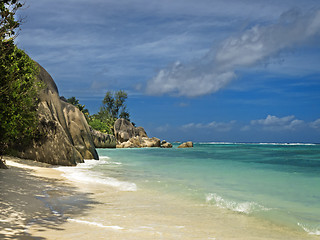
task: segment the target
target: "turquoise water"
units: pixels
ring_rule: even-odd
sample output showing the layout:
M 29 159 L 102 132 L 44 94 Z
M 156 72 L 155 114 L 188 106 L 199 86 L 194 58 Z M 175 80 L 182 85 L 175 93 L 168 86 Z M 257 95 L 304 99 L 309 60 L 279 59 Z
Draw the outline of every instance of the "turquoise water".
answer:
M 137 149 L 98 149 L 101 164 L 97 164 L 89 170 L 95 172 L 97 176 L 105 176 L 109 179 L 115 179 L 122 183 L 134 183 L 137 189 L 150 188 L 162 192 L 173 194 L 179 197 L 187 198 L 200 204 L 206 204 L 254 217 L 266 219 L 274 223 L 287 226 L 316 235 L 320 235 L 320 145 L 307 145 L 295 144 L 291 145 L 271 144 L 195 144 L 194 148 L 178 149 L 176 144 L 172 149 L 151 148 Z

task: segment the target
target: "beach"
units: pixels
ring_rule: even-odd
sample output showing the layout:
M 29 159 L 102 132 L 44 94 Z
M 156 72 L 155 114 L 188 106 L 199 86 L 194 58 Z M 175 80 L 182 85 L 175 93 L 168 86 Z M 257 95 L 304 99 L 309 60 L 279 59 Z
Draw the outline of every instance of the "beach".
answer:
M 74 173 L 85 172 L 99 162 L 91 160 L 79 167 L 58 168 L 33 162 L 7 157 L 8 170 L 1 170 L 1 211 L 0 238 L 5 239 L 262 239 L 320 239 L 317 236 L 276 224 L 241 213 L 203 203 L 168 192 L 160 192 L 156 189 L 140 187 L 120 179 L 108 178 L 108 184 L 102 181 L 88 181 L 70 177 Z M 120 165 L 116 162 L 111 162 L 102 159 L 100 161 L 112 168 L 112 164 Z M 112 171 L 121 172 L 115 166 Z
M 47 229 L 64 230 L 59 227 L 66 219 L 56 214 L 52 208 L 52 204 L 57 204 L 59 199 L 59 208 L 63 209 L 66 213 L 72 213 L 74 215 L 82 214 L 85 209 L 88 208 L 91 199 L 88 194 L 79 191 L 79 189 L 62 177 L 60 172 L 56 170 L 49 165 L 38 163 L 34 161 L 21 159 L 12 157 L 4 157 L 9 168 L 0 170 L 1 193 L 0 198 L 0 239 L 49 239 L 36 229 L 32 234 L 29 230 L 32 227 L 38 229 L 42 228 Z

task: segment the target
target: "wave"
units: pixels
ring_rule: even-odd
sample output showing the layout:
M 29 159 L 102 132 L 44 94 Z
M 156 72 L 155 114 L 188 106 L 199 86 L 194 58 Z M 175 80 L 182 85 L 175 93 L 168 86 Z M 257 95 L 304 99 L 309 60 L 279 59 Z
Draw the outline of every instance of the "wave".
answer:
M 105 161 L 103 160 L 98 161 L 96 160 L 85 160 L 85 163 L 81 163 L 74 167 L 58 167 L 57 169 L 63 172 L 63 176 L 73 181 L 87 183 L 100 184 L 116 188 L 121 191 L 137 191 L 137 187 L 135 183 L 123 181 L 111 177 L 107 177 L 97 172 L 90 171 L 90 169 L 100 164 L 113 164 L 118 165 L 122 163 Z
M 229 142 L 195 142 L 198 144 L 204 144 L 219 145 L 230 145 L 235 144 L 239 144 L 241 143 Z
M 257 143 L 255 144 L 264 145 L 273 145 L 288 146 L 313 146 L 318 144 L 312 143 Z
M 300 223 L 296 224 L 301 227 L 304 231 L 311 235 L 315 235 L 320 236 L 320 226 L 319 226 L 315 228 L 311 228 L 306 226 L 306 225 Z
M 250 214 L 254 212 L 265 211 L 272 210 L 254 202 L 238 202 L 230 200 L 225 199 L 222 197 L 214 193 L 210 193 L 206 195 L 206 202 L 209 203 L 214 203 L 214 205 L 220 208 L 232 210 L 232 211 L 246 214 Z
M 109 159 L 111 158 L 107 157 L 103 156 L 104 157 L 100 157 L 100 160 L 84 160 L 84 163 L 78 163 L 76 167 L 77 168 L 92 168 L 99 165 L 122 165 L 122 163 L 114 161 L 110 161 Z
M 67 220 L 71 222 L 74 222 L 83 224 L 90 225 L 102 228 L 106 228 L 116 230 L 122 230 L 125 228 L 118 226 L 107 226 L 100 223 L 93 222 L 81 220 L 69 218 Z

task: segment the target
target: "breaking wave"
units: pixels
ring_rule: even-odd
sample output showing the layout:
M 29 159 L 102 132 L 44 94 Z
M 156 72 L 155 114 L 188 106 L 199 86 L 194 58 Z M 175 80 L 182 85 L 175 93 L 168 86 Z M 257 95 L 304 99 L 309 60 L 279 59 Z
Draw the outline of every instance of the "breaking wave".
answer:
M 212 203 L 216 206 L 220 208 L 232 210 L 232 211 L 246 214 L 250 214 L 254 212 L 265 211 L 271 210 L 257 203 L 253 202 L 238 202 L 225 199 L 222 197 L 214 193 L 210 193 L 206 195 L 206 202 L 208 203 Z
M 108 164 L 117 165 L 121 165 L 121 163 L 108 161 L 102 159 L 109 159 L 107 158 L 103 158 L 99 161 L 95 160 L 85 160 L 85 162 L 79 164 L 75 167 L 62 167 L 56 168 L 63 172 L 63 176 L 71 180 L 90 184 L 101 184 L 116 188 L 121 191 L 136 191 L 137 187 L 135 183 L 123 181 L 111 177 L 107 177 L 97 172 L 90 171 L 90 169 L 98 165 Z

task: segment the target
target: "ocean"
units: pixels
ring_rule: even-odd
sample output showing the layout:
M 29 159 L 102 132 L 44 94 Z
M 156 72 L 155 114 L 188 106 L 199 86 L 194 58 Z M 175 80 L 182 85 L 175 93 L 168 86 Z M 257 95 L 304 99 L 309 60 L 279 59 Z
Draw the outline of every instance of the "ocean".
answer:
M 221 221 L 226 223 L 218 225 L 231 229 L 227 222 L 238 226 L 239 230 L 234 226 L 234 231 L 239 231 L 243 228 L 249 228 L 243 232 L 249 236 L 262 234 L 259 229 L 262 225 L 279 230 L 279 240 L 282 234 L 297 234 L 297 239 L 320 236 L 320 145 L 314 144 L 247 144 L 225 143 L 195 143 L 193 148 L 178 149 L 175 143 L 172 149 L 152 148 L 130 149 L 98 149 L 100 161 L 88 160 L 74 168 L 60 167 L 66 177 L 78 182 L 82 182 L 95 187 L 99 186 L 100 201 L 107 205 L 100 206 L 99 210 L 89 218 L 75 219 L 69 220 L 85 223 L 112 227 L 116 229 L 132 229 L 162 234 L 170 232 L 179 239 L 184 239 L 180 234 L 183 230 L 188 235 L 186 228 L 200 229 L 199 222 L 211 229 L 210 222 Z M 222 234 L 224 230 L 210 232 L 204 228 L 189 239 L 229 239 Z M 118 193 L 117 197 L 104 195 L 103 187 L 114 189 Z M 129 223 L 123 220 L 129 214 L 134 221 Z M 121 205 L 112 205 L 110 198 Z M 152 219 L 156 219 L 156 223 L 152 223 Z M 245 226 L 240 229 L 241 223 Z M 164 237 L 160 239 L 171 239 Z

